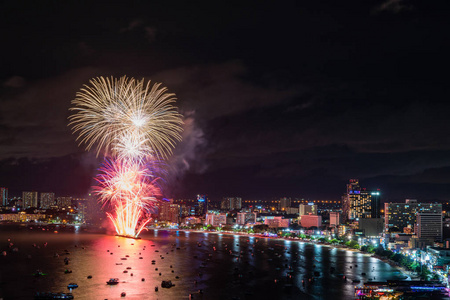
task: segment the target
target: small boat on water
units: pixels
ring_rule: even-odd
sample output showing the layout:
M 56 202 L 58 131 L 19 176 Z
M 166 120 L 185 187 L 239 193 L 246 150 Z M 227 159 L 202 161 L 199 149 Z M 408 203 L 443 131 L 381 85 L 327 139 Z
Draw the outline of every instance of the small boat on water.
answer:
M 72 293 L 60 293 L 42 292 L 37 292 L 34 297 L 35 300 L 42 300 L 61 299 L 74 299 Z
M 72 273 L 72 270 L 68 269 L 66 269 L 65 271 L 65 275 L 66 274 Z
M 117 285 L 119 283 L 119 279 L 117 278 L 110 278 L 109 281 L 105 282 L 109 285 Z
M 174 284 L 169 280 L 163 280 L 161 284 L 161 287 L 166 288 L 170 288 L 176 285 Z
M 35 270 L 37 271 L 33 274 L 36 278 L 37 277 L 45 275 L 42 271 L 38 269 L 39 270 Z
M 74 283 L 69 283 L 68 286 L 69 289 L 78 288 L 78 284 Z

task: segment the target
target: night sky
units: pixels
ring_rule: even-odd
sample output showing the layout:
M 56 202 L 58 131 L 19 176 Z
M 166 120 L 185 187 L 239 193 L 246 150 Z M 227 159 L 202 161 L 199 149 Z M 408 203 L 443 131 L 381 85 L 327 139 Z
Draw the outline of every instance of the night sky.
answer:
M 362 186 L 370 189 L 381 188 L 384 202 L 412 198 L 427 200 L 450 198 L 450 94 L 448 81 L 450 70 L 450 3 L 446 1 L 383 0 L 379 1 L 222 1 L 197 2 L 139 1 L 107 2 L 31 1 L 3 1 L 0 5 L 1 56 L 0 75 L 0 186 L 8 187 L 11 195 L 20 195 L 23 190 L 53 191 L 58 195 L 86 195 L 102 159 L 78 146 L 67 124 L 70 102 L 79 88 L 95 76 L 128 76 L 160 82 L 177 95 L 179 108 L 185 117 L 184 140 L 167 163 L 164 192 L 169 197 L 192 197 L 198 193 L 208 194 L 212 200 L 227 196 L 241 196 L 245 199 L 267 199 L 284 196 L 318 199 L 339 199 L 349 178 L 359 178 Z

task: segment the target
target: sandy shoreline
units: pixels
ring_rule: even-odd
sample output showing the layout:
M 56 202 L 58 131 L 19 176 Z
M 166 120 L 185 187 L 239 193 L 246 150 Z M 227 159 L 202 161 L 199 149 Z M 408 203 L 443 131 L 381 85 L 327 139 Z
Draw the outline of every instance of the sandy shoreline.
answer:
M 394 262 L 388 259 L 384 259 L 373 255 L 369 253 L 363 252 L 357 249 L 348 248 L 347 246 L 340 245 L 336 245 L 320 243 L 298 239 L 287 238 L 277 237 L 272 237 L 261 235 L 254 235 L 243 233 L 226 232 L 208 231 L 197 230 L 187 229 L 164 229 L 152 228 L 152 230 L 182 231 L 189 232 L 201 233 L 230 235 L 230 236 L 234 235 L 250 237 L 257 238 L 264 238 L 277 240 L 284 241 L 298 242 L 324 246 L 347 251 L 360 253 L 363 255 L 370 256 L 386 263 L 395 268 L 408 278 L 404 280 L 420 280 L 421 277 L 413 276 L 413 272 L 410 271 L 401 266 L 399 266 Z

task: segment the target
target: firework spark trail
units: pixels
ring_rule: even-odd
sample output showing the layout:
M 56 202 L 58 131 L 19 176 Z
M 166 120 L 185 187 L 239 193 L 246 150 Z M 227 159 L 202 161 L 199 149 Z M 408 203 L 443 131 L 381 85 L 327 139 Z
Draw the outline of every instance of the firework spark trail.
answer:
M 96 178 L 98 185 L 93 188 L 103 205 L 110 204 L 114 209 L 115 214 L 107 213 L 118 234 L 126 236 L 137 237 L 149 220 L 143 220 L 145 213 L 157 200 L 161 193 L 157 183 L 158 178 L 154 173 L 156 162 L 166 158 L 171 154 L 176 142 L 181 140 L 180 132 L 183 122 L 181 116 L 173 105 L 175 101 L 174 94 L 166 93 L 167 88 L 160 88 L 160 84 L 151 85 L 150 81 L 144 84 L 144 78 L 140 81 L 123 76 L 119 79 L 101 77 L 90 80 L 90 86 L 85 85 L 71 103 L 75 106 L 69 109 L 75 113 L 68 118 L 74 133 L 78 134 L 77 140 L 82 144 L 86 144 L 86 151 L 96 147 L 98 156 L 102 150 L 107 157 Z
M 148 155 L 153 155 L 160 159 L 165 159 L 171 154 L 176 142 L 181 140 L 181 129 L 182 121 L 181 116 L 173 105 L 175 101 L 174 94 L 166 93 L 167 89 L 157 84 L 150 86 L 150 81 L 144 86 L 144 80 L 138 81 L 132 78 L 123 77 L 119 79 L 101 77 L 89 80 L 92 86 L 84 86 L 71 103 L 75 106 L 69 109 L 75 112 L 69 119 L 74 133 L 78 133 L 80 144 L 86 144 L 86 149 L 90 150 L 95 144 L 97 149 L 97 156 L 103 149 L 106 154 L 110 153 L 114 156 L 120 154 L 121 150 L 125 150 L 121 155 L 128 156 L 123 145 L 130 145 L 123 138 L 131 135 L 140 142 L 133 144 L 139 146 L 142 151 L 146 150 Z

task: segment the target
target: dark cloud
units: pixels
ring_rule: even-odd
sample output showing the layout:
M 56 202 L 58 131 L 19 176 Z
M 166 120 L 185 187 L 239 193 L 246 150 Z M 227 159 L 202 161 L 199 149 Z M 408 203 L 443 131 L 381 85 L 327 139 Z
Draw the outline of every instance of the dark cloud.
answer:
M 0 159 L 28 157 L 26 158 L 48 158 L 64 156 L 77 151 L 77 146 L 68 126 L 67 118 L 69 114 L 70 101 L 75 97 L 75 93 L 83 84 L 87 83 L 87 79 L 99 73 L 97 69 L 91 68 L 82 68 L 67 72 L 57 77 L 30 82 L 27 86 L 16 90 L 1 97 L 2 104 L 0 108 L 0 130 L 7 141 L 0 149 Z
M 93 76 L 128 76 L 160 82 L 178 96 L 177 104 L 185 117 L 183 140 L 167 163 L 167 190 L 175 196 L 185 197 L 201 192 L 217 198 L 229 194 L 266 198 L 283 195 L 339 198 L 349 178 L 358 177 L 366 187 L 382 188 L 386 197 L 445 197 L 450 155 L 449 133 L 450 91 L 446 86 L 450 44 L 442 35 L 449 27 L 445 12 L 450 7 L 447 1 L 430 2 L 407 0 L 387 1 L 311 2 L 285 1 L 280 5 L 242 3 L 238 6 L 211 3 L 198 7 L 187 2 L 170 9 L 166 3 L 141 3 L 137 6 L 92 4 L 89 10 L 63 2 L 51 7 L 33 4 L 28 7 L 14 2 L 1 3 L 0 31 L 4 42 L 0 94 L 0 157 L 2 174 L 23 175 L 24 188 L 33 185 L 32 176 L 45 176 L 36 170 L 54 163 L 67 164 L 67 173 L 73 167 L 83 179 L 96 162 L 78 146 L 67 125 L 68 108 L 77 90 Z M 19 189 L 20 183 L 4 181 Z M 55 14 L 54 9 L 68 13 Z
M 132 20 L 128 25 L 129 26 L 124 27 L 119 30 L 119 33 L 123 33 L 129 31 L 135 30 L 137 28 L 141 27 L 144 23 L 143 21 L 139 19 L 134 19 L 136 20 Z
M 145 34 L 147 41 L 152 42 L 155 40 L 157 31 L 155 27 L 147 26 L 144 27 Z
M 3 84 L 3 86 L 8 87 L 17 88 L 21 87 L 25 85 L 25 79 L 22 77 L 18 76 L 14 76 L 6 80 Z
M 403 11 L 412 10 L 413 6 L 409 4 L 407 0 L 387 0 L 375 8 L 373 10 L 374 13 L 387 12 L 396 14 Z
M 288 100 L 302 93 L 302 89 L 298 87 L 291 87 L 282 89 L 276 86 L 266 85 L 259 85 L 245 79 L 248 74 L 248 69 L 242 62 L 236 61 L 229 61 L 218 64 L 196 65 L 162 71 L 152 76 L 155 80 L 164 82 L 171 90 L 175 91 L 180 100 L 180 104 L 183 109 L 190 110 L 195 110 L 197 114 L 200 118 L 210 120 L 225 115 L 235 115 L 253 109 L 263 107 L 269 107 Z

